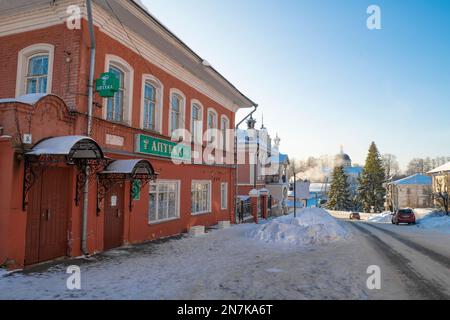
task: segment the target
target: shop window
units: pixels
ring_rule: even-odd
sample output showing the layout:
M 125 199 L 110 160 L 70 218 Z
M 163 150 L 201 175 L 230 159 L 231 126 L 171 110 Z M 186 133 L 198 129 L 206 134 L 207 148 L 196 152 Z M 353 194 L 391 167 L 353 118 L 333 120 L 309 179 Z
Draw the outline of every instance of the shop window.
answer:
M 192 200 L 192 215 L 195 215 L 209 213 L 211 212 L 211 181 L 193 181 L 192 184 L 191 194 Z
M 163 87 L 160 81 L 154 77 L 150 75 L 143 75 L 142 97 L 141 120 L 141 128 L 148 130 L 155 131 L 161 133 L 162 108 L 163 104 Z
M 179 181 L 158 181 L 160 182 L 151 183 L 150 186 L 149 211 L 149 223 L 157 223 L 176 219 L 180 217 L 179 208 Z
M 119 57 L 111 55 L 106 55 L 106 70 L 109 72 L 114 74 L 119 80 L 119 89 L 113 97 L 105 99 L 104 105 L 106 105 L 104 116 L 106 120 L 132 125 L 132 102 L 133 80 L 133 76 L 134 72 L 132 67 L 125 61 Z
M 20 96 L 26 94 L 47 94 L 51 93 L 52 89 L 53 59 L 54 61 L 54 46 L 49 44 L 36 44 L 25 48 L 20 51 L 18 57 L 18 63 L 16 85 L 16 96 Z
M 224 210 L 228 208 L 228 183 L 221 183 L 221 209 Z
M 197 101 L 193 101 L 191 105 L 191 128 L 192 142 L 199 144 L 202 144 L 203 136 L 203 108 L 201 104 Z

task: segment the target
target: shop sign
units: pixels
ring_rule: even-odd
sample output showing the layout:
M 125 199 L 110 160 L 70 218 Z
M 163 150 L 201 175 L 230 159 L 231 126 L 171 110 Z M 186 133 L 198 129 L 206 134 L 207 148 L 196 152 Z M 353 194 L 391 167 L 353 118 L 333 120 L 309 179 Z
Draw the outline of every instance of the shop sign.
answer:
M 137 134 L 135 140 L 135 152 L 138 153 L 156 156 L 174 159 L 178 160 L 189 161 L 191 160 L 191 147 L 184 144 L 157 138 L 141 134 Z
M 98 78 L 95 82 L 96 93 L 97 91 L 101 97 L 114 97 L 114 95 L 119 89 L 119 79 L 112 73 L 106 72 L 108 73 L 102 73 L 99 79 Z

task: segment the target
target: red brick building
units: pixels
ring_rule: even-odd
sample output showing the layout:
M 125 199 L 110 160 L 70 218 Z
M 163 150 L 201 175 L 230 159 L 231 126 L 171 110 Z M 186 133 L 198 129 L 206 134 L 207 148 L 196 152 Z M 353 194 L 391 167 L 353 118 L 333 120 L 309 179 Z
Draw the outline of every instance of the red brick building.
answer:
M 95 44 L 95 79 L 105 72 L 113 73 L 119 81 L 119 89 L 110 99 L 94 93 L 91 119 L 88 106 L 91 42 L 85 1 L 19 1 L 0 3 L 0 263 L 15 268 L 63 257 L 94 253 L 126 244 L 137 243 L 186 232 L 194 225 L 213 225 L 222 220 L 234 220 L 234 164 L 206 164 L 201 155 L 210 140 L 204 133 L 211 128 L 221 132 L 235 127 L 235 114 L 238 109 L 256 105 L 133 0 L 93 1 L 93 13 Z M 186 163 L 177 165 L 172 161 L 173 151 Z M 91 135 L 88 129 L 88 119 L 92 122 Z M 78 26 L 76 17 L 79 11 L 81 18 Z

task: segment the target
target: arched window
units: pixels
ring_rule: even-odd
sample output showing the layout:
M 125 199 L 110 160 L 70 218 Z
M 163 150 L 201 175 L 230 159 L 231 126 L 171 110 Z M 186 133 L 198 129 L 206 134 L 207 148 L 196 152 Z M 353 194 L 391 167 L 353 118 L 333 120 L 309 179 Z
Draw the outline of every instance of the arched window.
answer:
M 104 105 L 106 105 L 104 116 L 107 120 L 116 122 L 125 123 L 132 126 L 132 106 L 133 78 L 134 70 L 126 61 L 119 57 L 112 55 L 106 55 L 105 68 L 108 72 L 114 74 L 119 81 L 119 90 L 115 93 L 114 97 L 106 98 Z
M 162 116 L 163 90 L 163 85 L 158 79 L 153 76 L 148 74 L 144 74 L 142 81 L 142 92 L 141 115 L 140 124 L 143 129 L 155 131 L 161 133 L 162 122 L 161 124 Z
M 226 150 L 227 148 L 228 143 L 227 132 L 228 128 L 229 129 L 230 123 L 228 118 L 224 115 L 222 115 L 221 118 L 221 127 L 220 127 L 222 135 L 222 150 Z
M 24 94 L 51 93 L 52 87 L 53 62 L 54 58 L 54 46 L 49 44 L 36 44 L 25 48 L 20 51 L 18 57 L 17 79 L 16 84 L 16 97 Z
M 217 113 L 214 109 L 210 108 L 208 110 L 207 126 L 208 124 L 208 143 L 212 143 L 217 140 L 216 139 L 215 136 L 216 136 L 216 132 L 218 128 L 218 118 Z
M 191 128 L 192 140 L 193 142 L 198 144 L 202 144 L 203 132 L 203 108 L 199 101 L 193 100 L 191 106 Z
M 169 126 L 169 133 L 171 137 L 175 130 L 184 129 L 184 119 L 185 101 L 185 97 L 182 92 L 172 88 L 170 98 L 170 103 Z

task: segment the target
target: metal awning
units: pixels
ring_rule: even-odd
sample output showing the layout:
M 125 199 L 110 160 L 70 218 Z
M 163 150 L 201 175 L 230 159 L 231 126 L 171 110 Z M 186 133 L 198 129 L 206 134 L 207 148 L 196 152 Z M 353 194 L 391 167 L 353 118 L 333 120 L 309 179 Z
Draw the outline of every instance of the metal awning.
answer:
M 40 142 L 26 155 L 31 156 L 41 156 L 45 155 L 52 156 L 67 156 L 68 160 L 71 161 L 78 159 L 104 159 L 104 155 L 102 150 L 95 140 L 85 136 L 63 136 L 46 139 Z
M 149 161 L 141 159 L 134 159 L 130 160 L 117 160 L 108 165 L 100 174 L 106 174 L 104 175 L 113 174 L 122 174 L 131 176 L 142 175 L 147 175 L 151 176 L 155 175 L 154 169 Z

